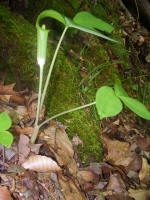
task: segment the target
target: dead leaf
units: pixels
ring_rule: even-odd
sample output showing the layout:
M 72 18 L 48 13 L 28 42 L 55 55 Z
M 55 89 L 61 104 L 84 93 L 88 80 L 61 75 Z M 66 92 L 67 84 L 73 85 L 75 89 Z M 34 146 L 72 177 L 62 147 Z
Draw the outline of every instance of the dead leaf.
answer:
M 61 171 L 61 169 L 57 164 L 57 163 L 50 158 L 45 156 L 37 155 L 33 156 L 30 156 L 28 160 L 21 165 L 26 169 L 32 170 L 38 172 L 52 172 L 50 171 L 54 172 Z
M 96 180 L 96 173 L 95 175 L 92 171 L 86 170 L 81 170 L 83 171 L 78 171 L 77 175 L 79 182 L 83 184 L 87 182 L 93 182 L 94 180 L 95 178 Z
M 19 163 L 23 163 L 26 159 L 28 156 L 30 152 L 29 143 L 29 138 L 26 136 L 22 134 L 21 133 L 18 145 L 19 153 Z
M 0 186 L 0 200 L 13 200 L 11 197 L 9 190 L 8 191 L 7 187 L 4 186 Z
M 59 175 L 58 177 L 60 188 L 61 186 L 61 191 L 63 194 L 66 200 L 86 200 L 85 196 L 84 195 L 81 191 L 80 188 L 78 188 L 71 178 L 68 178 L 61 175 Z
M 9 102 L 15 103 L 19 105 L 25 105 L 25 99 L 23 97 L 15 95 L 14 95 L 10 97 L 10 101 Z
M 77 165 L 73 157 L 74 155 L 73 147 L 72 144 L 69 139 L 68 136 L 63 128 L 56 127 L 56 125 L 53 125 L 44 130 L 45 135 L 45 139 L 49 145 L 49 147 L 51 151 L 55 155 L 56 159 L 60 166 L 64 166 L 67 167 L 70 173 L 76 175 L 77 167 Z
M 83 147 L 83 142 L 79 137 L 78 135 L 75 135 L 72 140 L 73 145 L 76 146 L 80 145 L 80 143 Z
M 5 85 L 0 84 L 0 94 L 3 95 L 16 95 L 19 93 L 14 91 L 14 89 L 13 91 L 15 84 L 14 82 L 13 84 Z
M 136 200 L 149 200 L 150 198 L 150 190 L 144 190 L 140 189 L 136 190 L 130 189 L 127 191 L 129 192 L 129 196 L 135 199 Z
M 129 143 L 125 142 L 121 142 L 117 140 L 112 140 L 110 139 L 106 136 L 102 135 L 101 137 L 103 142 L 104 147 L 107 149 L 108 153 L 106 157 L 106 159 L 113 163 L 113 164 L 118 165 L 123 165 L 127 167 L 129 164 L 131 160 L 129 159 L 128 163 L 126 158 L 129 153 L 129 149 L 130 147 Z
M 37 106 L 37 102 L 38 104 L 37 99 L 38 101 L 37 96 L 37 94 L 33 94 L 30 98 L 27 105 L 27 110 L 29 115 L 31 119 L 35 119 L 36 118 Z M 42 121 L 44 118 L 45 107 L 43 104 L 39 117 L 39 121 Z
M 150 137 L 145 138 L 139 137 L 137 137 L 137 143 L 140 148 L 144 151 L 150 151 Z
M 147 160 L 148 159 L 142 158 L 142 168 L 139 173 L 139 178 L 141 182 L 146 183 L 148 184 L 150 179 L 150 167 Z
M 16 133 L 21 134 L 27 135 L 31 135 L 33 130 L 33 127 L 29 127 L 21 128 L 18 126 L 16 126 L 15 129 Z

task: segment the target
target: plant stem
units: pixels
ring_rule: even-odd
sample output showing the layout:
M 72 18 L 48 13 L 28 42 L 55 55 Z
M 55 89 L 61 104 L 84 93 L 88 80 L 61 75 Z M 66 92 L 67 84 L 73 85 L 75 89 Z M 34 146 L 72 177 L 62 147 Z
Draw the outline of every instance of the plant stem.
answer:
M 42 85 L 43 75 L 43 71 L 44 65 L 40 65 L 40 75 L 39 86 L 38 99 L 37 112 L 36 116 L 35 125 L 36 127 L 38 124 L 38 123 L 40 112 L 40 107 L 41 97 Z
M 60 47 L 61 43 L 68 28 L 67 26 L 66 26 L 61 36 L 56 48 L 52 61 L 50 67 L 47 78 L 45 84 L 43 91 L 43 92 L 40 104 L 40 111 L 42 108 L 45 97 L 47 89 L 50 79 L 54 64 L 58 53 L 58 51 Z
M 39 87 L 38 98 L 38 102 L 37 109 L 36 118 L 33 131 L 31 137 L 31 143 L 34 143 L 36 139 L 38 133 L 38 129 L 37 126 L 38 128 L 38 123 L 40 112 L 40 103 L 41 97 L 42 85 L 43 75 L 43 71 L 44 65 L 41 64 L 39 67 L 40 67 L 40 74 Z
M 40 129 L 44 124 L 45 124 L 53 119 L 54 119 L 60 116 L 64 115 L 68 113 L 82 109 L 96 104 L 96 102 L 93 102 L 82 106 L 71 109 L 67 111 L 65 111 L 55 115 L 41 123 L 39 126 Z

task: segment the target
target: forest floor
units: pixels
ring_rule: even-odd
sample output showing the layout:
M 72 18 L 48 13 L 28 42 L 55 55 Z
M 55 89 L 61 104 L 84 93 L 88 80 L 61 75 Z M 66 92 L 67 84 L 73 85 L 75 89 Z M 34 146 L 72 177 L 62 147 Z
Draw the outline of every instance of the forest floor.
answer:
M 36 115 L 37 99 L 37 94 L 29 87 L 25 89 L 19 86 L 21 82 L 17 76 L 16 87 L 9 78 L 10 74 L 6 71 L 1 73 L 0 94 L 0 112 L 7 112 L 12 119 L 12 126 L 10 130 L 14 136 L 14 142 L 10 148 L 0 147 L 1 154 L 0 167 L 0 199 L 33 200 L 98 200 L 146 200 L 150 199 L 150 126 L 149 122 L 137 116 L 126 108 L 123 112 L 115 117 L 107 118 L 100 121 L 95 108 L 78 111 L 50 122 L 40 130 L 36 144 L 31 144 L 30 139 Z M 149 76 L 150 54 L 149 50 L 150 44 L 150 33 L 121 8 L 118 11 L 120 26 L 114 34 L 114 37 L 124 42 L 121 46 L 100 40 L 95 37 L 78 33 L 78 39 L 73 35 L 68 45 L 68 38 L 64 42 L 57 60 L 45 105 L 41 114 L 40 119 L 41 120 L 58 113 L 90 102 L 95 99 L 95 94 L 98 88 L 103 85 L 113 86 L 115 81 L 119 80 L 129 95 L 136 98 L 146 105 L 149 110 L 150 106 L 150 87 Z M 34 74 L 29 73 L 29 85 Z M 24 71 L 25 76 L 26 80 L 28 76 L 28 71 Z M 80 46 L 81 40 L 83 41 L 83 47 Z M 13 74 L 20 73 L 17 69 Z M 3 58 L 7 55 L 3 51 Z M 47 112 L 44 114 L 45 106 Z

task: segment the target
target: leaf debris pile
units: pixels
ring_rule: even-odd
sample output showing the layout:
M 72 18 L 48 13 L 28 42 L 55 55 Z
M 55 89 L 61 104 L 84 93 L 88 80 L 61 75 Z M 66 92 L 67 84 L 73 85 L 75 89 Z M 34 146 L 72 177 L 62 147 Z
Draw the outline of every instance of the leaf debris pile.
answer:
M 100 199 L 105 200 L 135 200 L 146 200 L 150 198 L 150 164 L 150 138 L 146 132 L 140 130 L 137 126 L 134 114 L 122 114 L 115 117 L 103 120 L 102 125 L 102 130 L 101 139 L 103 143 L 104 151 L 104 161 L 99 163 L 90 163 L 88 167 L 84 167 L 75 154 L 76 145 L 85 145 L 76 134 L 71 143 L 65 131 L 65 127 L 60 124 L 53 121 L 40 131 L 37 143 L 33 144 L 29 143 L 35 116 L 37 100 L 34 95 L 29 93 L 17 92 L 18 95 L 23 99 L 24 105 L 18 104 L 18 100 L 13 108 L 9 101 L 7 105 L 2 101 L 0 110 L 10 114 L 13 121 L 12 132 L 14 136 L 14 142 L 10 149 L 6 148 L 3 155 L 3 148 L 1 148 L 1 171 L 0 176 L 1 180 L 0 199 L 34 200 L 42 199 L 69 200 L 77 199 L 84 200 L 89 199 L 96 200 Z M 15 91 L 12 92 L 12 85 L 1 86 L 2 90 L 0 98 L 5 99 L 5 95 L 16 95 Z M 44 118 L 44 107 L 41 116 L 41 122 Z M 7 93 L 4 92 L 7 87 Z

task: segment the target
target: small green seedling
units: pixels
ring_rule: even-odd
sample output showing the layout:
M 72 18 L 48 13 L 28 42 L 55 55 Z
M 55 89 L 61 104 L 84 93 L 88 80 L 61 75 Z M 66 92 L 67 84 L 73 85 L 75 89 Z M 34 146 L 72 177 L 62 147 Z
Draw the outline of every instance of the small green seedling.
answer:
M 12 125 L 12 121 L 8 114 L 6 112 L 2 112 L 1 114 L 0 112 L 0 144 L 6 147 L 10 147 L 13 141 L 13 136 L 8 130 L 11 126 Z

